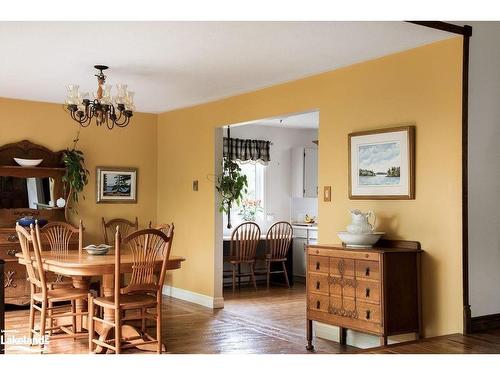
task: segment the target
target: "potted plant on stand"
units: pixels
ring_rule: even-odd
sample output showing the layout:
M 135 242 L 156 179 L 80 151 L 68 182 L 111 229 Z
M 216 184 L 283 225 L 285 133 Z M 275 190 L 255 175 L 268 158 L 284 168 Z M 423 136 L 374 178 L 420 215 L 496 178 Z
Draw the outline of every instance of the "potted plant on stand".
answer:
M 221 198 L 220 202 L 219 211 L 227 214 L 228 220 L 227 228 L 230 229 L 232 226 L 230 218 L 230 213 L 233 203 L 239 204 L 244 195 L 247 191 L 248 184 L 246 175 L 242 174 L 241 169 L 237 163 L 224 157 L 221 174 L 217 178 L 217 183 L 216 188 Z

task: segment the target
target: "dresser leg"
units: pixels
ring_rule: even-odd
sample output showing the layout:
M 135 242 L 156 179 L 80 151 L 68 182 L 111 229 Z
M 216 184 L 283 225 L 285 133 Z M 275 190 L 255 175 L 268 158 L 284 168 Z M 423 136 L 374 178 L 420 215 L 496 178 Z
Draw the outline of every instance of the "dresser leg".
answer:
M 314 347 L 312 343 L 313 329 L 312 324 L 312 320 L 308 319 L 307 320 L 306 329 L 306 333 L 307 343 L 306 350 L 310 351 L 314 351 Z
M 386 346 L 387 344 L 387 336 L 381 336 L 380 339 L 380 346 Z
M 342 327 L 340 327 L 339 330 L 339 343 L 342 345 L 346 345 L 347 341 L 347 329 Z

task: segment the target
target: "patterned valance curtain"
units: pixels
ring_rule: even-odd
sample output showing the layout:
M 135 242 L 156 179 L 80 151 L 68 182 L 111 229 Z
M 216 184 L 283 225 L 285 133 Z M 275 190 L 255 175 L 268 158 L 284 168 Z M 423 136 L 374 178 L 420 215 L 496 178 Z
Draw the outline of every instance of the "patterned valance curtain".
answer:
M 231 160 L 236 161 L 247 162 L 254 161 L 262 164 L 267 165 L 270 160 L 270 141 L 245 139 L 231 138 L 229 142 L 227 137 L 224 137 L 223 144 L 223 154 L 224 158 L 228 158 L 231 154 Z M 230 148 L 232 152 L 229 152 Z

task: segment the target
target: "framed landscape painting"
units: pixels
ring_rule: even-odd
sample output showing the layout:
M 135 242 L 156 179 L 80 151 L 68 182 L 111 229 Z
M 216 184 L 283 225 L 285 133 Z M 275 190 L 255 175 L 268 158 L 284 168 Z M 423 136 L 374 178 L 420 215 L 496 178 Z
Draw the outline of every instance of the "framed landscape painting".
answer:
M 96 167 L 96 177 L 97 187 L 96 191 L 97 199 L 97 203 L 137 203 L 137 168 L 103 167 Z
M 351 133 L 348 137 L 349 151 L 349 199 L 415 199 L 415 126 L 410 126 L 371 131 Z

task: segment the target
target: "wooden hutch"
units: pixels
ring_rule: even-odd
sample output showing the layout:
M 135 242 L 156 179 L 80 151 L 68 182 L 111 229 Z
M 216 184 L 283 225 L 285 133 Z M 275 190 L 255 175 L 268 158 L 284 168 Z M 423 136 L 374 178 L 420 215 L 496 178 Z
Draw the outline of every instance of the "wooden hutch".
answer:
M 4 290 L 5 303 L 11 304 L 22 305 L 29 303 L 30 294 L 25 267 L 19 263 L 15 254 L 21 250 L 15 229 L 16 221 L 25 216 L 32 216 L 38 219 L 45 219 L 49 221 L 65 221 L 64 208 L 51 207 L 46 204 L 40 204 L 35 208 L 30 208 L 26 198 L 21 196 L 27 194 L 23 189 L 21 179 L 36 178 L 48 178 L 50 199 L 54 202 L 63 195 L 63 187 L 62 178 L 65 173 L 65 169 L 62 161 L 63 151 L 55 152 L 25 140 L 20 142 L 5 145 L 0 147 L 0 259 L 5 261 L 3 274 L 4 280 L 3 284 Z M 43 159 L 42 163 L 35 167 L 23 167 L 16 165 L 14 158 L 35 159 Z M 71 246 L 77 246 L 77 241 Z
M 379 336 L 381 346 L 386 345 L 388 336 L 415 332 L 417 338 L 421 337 L 422 328 L 421 317 L 421 286 L 420 275 L 422 251 L 418 242 L 381 240 L 373 248 L 361 249 L 353 249 L 340 245 L 308 245 L 307 250 L 307 350 L 313 350 L 312 341 L 313 337 L 312 326 L 313 321 L 340 327 L 340 344 L 346 344 L 346 331 L 349 329 Z

